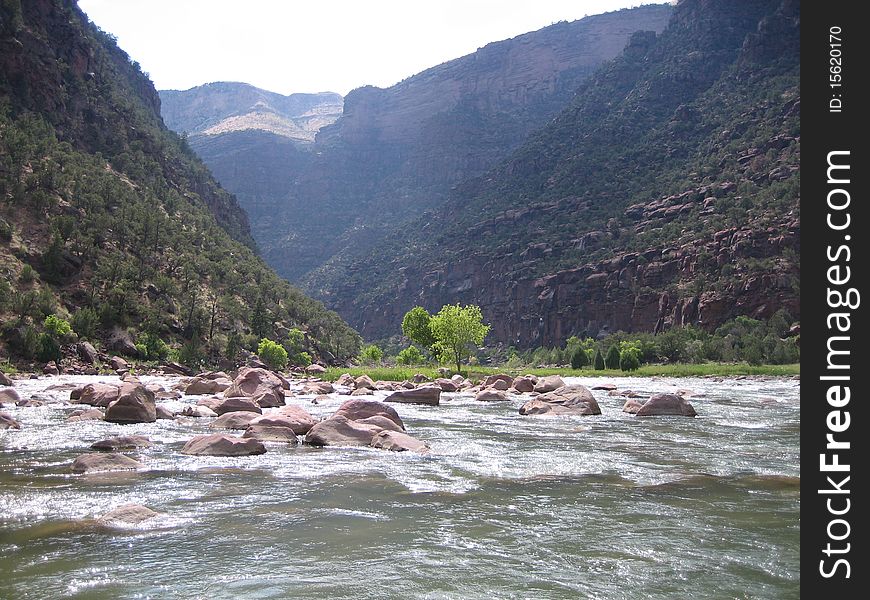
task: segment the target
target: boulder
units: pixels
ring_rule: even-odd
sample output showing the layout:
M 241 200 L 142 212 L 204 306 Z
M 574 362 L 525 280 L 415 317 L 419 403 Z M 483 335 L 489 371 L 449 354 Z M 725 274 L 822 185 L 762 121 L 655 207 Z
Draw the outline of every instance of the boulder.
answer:
M 45 405 L 45 401 L 34 398 L 29 399 L 21 399 L 16 403 L 16 407 L 23 408 L 36 407 L 40 407 Z
M 316 375 L 322 374 L 326 372 L 326 368 L 324 366 L 314 363 L 305 368 L 305 372 L 309 374 Z
M 356 389 L 360 389 L 365 388 L 375 389 L 375 384 L 373 380 L 367 375 L 362 375 L 356 378 L 355 378 L 354 382 Z
M 329 382 L 321 381 L 319 382 L 310 382 L 306 383 L 303 389 L 303 394 L 322 395 L 333 393 L 335 392 L 334 386 Z
M 382 415 L 376 415 L 355 421 L 358 423 L 378 427 L 384 430 L 397 431 L 402 431 L 402 428 L 393 421 Z
M 160 366 L 162 371 L 167 374 L 171 374 L 187 376 L 191 376 L 193 373 L 192 369 L 186 366 L 176 362 L 167 362 Z
M 591 389 L 594 390 L 604 390 L 609 391 L 616 390 L 618 386 L 613 383 L 604 383 L 593 386 Z
M 15 405 L 21 400 L 20 396 L 14 388 L 8 387 L 0 389 L 0 405 L 7 403 Z
M 528 376 L 521 376 L 514 379 L 513 383 L 513 387 L 516 392 L 521 393 L 525 393 L 534 391 L 536 380 Z
M 225 391 L 232 385 L 232 381 L 227 378 L 204 379 L 206 378 L 194 377 L 184 389 L 184 395 L 195 395 L 214 394 Z
M 422 383 L 429 381 L 429 379 L 426 375 L 418 373 L 413 376 L 412 381 L 412 382 L 417 384 Z
M 199 406 L 203 406 L 215 411 L 218 406 L 222 405 L 226 398 L 214 397 L 207 398 L 200 398 L 195 405 Z M 215 417 L 217 414 L 215 412 Z
M 456 392 L 458 389 L 458 385 L 451 379 L 441 378 L 437 378 L 434 383 L 440 387 L 442 391 L 447 392 Z
M 169 407 L 164 404 L 156 404 L 156 416 L 157 420 L 171 420 L 175 418 L 175 414 Z
M 297 435 L 304 435 L 319 421 L 302 408 L 294 405 L 288 405 L 276 411 L 273 411 L 258 417 L 251 421 L 250 425 L 257 425 L 283 427 L 288 427 Z
M 90 420 L 103 420 L 104 416 L 104 412 L 96 408 L 91 408 L 72 411 L 67 418 L 67 422 L 74 422 Z
M 565 383 L 559 375 L 552 375 L 539 378 L 534 388 L 534 391 L 540 393 L 546 393 L 551 392 L 565 386 Z
M 698 415 L 690 403 L 682 397 L 675 394 L 657 394 L 653 396 L 638 409 L 635 414 L 637 417 L 652 416 L 675 416 L 694 417 Z
M 355 390 L 349 395 L 354 396 L 367 396 L 374 395 L 374 390 L 371 388 L 360 388 Z
M 113 451 L 126 450 L 144 447 L 151 447 L 153 444 L 148 437 L 140 435 L 131 435 L 129 436 L 119 436 L 101 440 L 92 444 L 90 449 L 101 451 Z
M 342 415 L 337 415 L 318 423 L 309 430 L 305 437 L 305 444 L 320 446 L 371 446 L 372 438 L 383 429 L 374 425 L 357 422 L 349 419 Z
M 96 363 L 98 359 L 98 353 L 92 344 L 86 341 L 82 341 L 75 345 L 76 352 L 79 358 L 85 363 L 89 365 L 92 365 Z
M 581 385 L 572 385 L 570 386 L 563 386 L 553 391 L 542 394 L 527 402 L 520 407 L 519 411 L 521 415 L 594 415 L 602 414 L 598 405 L 590 390 Z
M 7 386 L 12 386 L 13 384 L 13 380 L 7 376 L 4 372 L 0 371 L 0 385 Z
M 457 373 L 453 375 L 450 379 L 454 382 L 454 384 L 458 386 L 462 385 L 465 381 L 465 378 L 461 375 Z
M 381 402 L 369 400 L 350 399 L 342 403 L 342 404 L 333 416 L 343 416 L 349 420 L 355 421 L 378 415 L 382 416 L 392 421 L 403 430 L 405 429 L 404 424 L 395 409 Z
M 348 373 L 343 373 L 336 382 L 336 384 L 341 386 L 348 387 L 355 387 L 355 381 L 353 377 Z
M 97 523 L 104 527 L 121 527 L 138 524 L 158 516 L 158 513 L 142 505 L 132 503 L 119 506 L 106 513 L 97 519 Z
M 154 393 L 147 389 L 143 385 L 134 383 L 126 383 L 121 387 L 118 399 L 108 405 L 104 420 L 117 423 L 140 423 L 156 421 L 156 406 L 154 398 Z
M 209 417 L 217 417 L 218 415 L 216 412 L 207 406 L 197 405 L 192 406 L 185 406 L 180 413 L 183 416 L 198 418 Z M 225 413 L 229 415 L 233 413 Z M 250 413 L 255 415 L 257 413 Z
M 238 456 L 257 455 L 265 453 L 266 449 L 261 441 L 251 438 L 234 437 L 222 434 L 198 435 L 188 441 L 181 450 L 182 454 L 195 455 L 224 456 Z
M 60 372 L 55 363 L 47 363 L 43 368 L 43 374 L 48 375 L 58 375 Z
M 385 398 L 383 402 L 390 402 L 436 406 L 440 405 L 440 396 L 443 390 L 439 387 L 434 385 L 427 385 L 418 387 L 414 389 L 396 391 Z
M 21 429 L 20 423 L 9 413 L 0 411 L 0 430 L 13 429 Z
M 130 366 L 128 362 L 124 359 L 118 356 L 111 356 L 108 362 L 111 368 L 117 371 L 129 370 Z
M 511 386 L 513 382 L 509 383 L 503 379 L 496 379 L 489 388 L 494 390 L 501 391 L 507 391 Z
M 257 413 L 246 411 L 236 411 L 223 414 L 209 424 L 209 428 L 216 429 L 246 430 L 250 423 L 258 417 Z
M 258 405 L 262 407 L 269 406 L 282 406 L 284 402 L 283 386 L 281 380 L 268 370 L 261 368 L 246 368 L 241 369 L 230 387 L 224 391 L 225 397 L 240 397 L 257 398 Z
M 252 424 L 244 431 L 243 438 L 252 438 L 262 442 L 266 441 L 271 442 L 280 442 L 285 443 L 296 444 L 300 441 L 297 436 L 291 428 L 271 425 Z
M 421 453 L 429 453 L 429 446 L 420 440 L 405 433 L 388 430 L 385 430 L 378 433 L 372 438 L 371 447 L 393 451 L 409 451 Z
M 496 401 L 505 401 L 508 399 L 505 393 L 501 391 L 492 389 L 484 389 L 477 393 L 474 400 L 481 401 L 489 402 Z
M 108 471 L 135 470 L 141 468 L 143 465 L 137 461 L 125 455 L 112 452 L 108 453 L 104 452 L 90 453 L 81 455 L 75 458 L 71 466 L 71 470 L 76 473 L 86 473 Z
M 211 380 L 226 379 L 232 381 L 233 378 L 224 371 L 206 371 L 197 374 L 194 378 Z
M 505 387 L 498 387 L 495 389 L 506 390 L 513 384 L 513 379 L 510 375 L 504 374 L 494 374 L 496 375 L 491 375 L 486 378 L 483 383 L 483 387 L 493 387 L 496 381 L 502 381 L 508 385 Z
M 111 384 L 97 383 L 92 383 L 84 386 L 78 394 L 77 398 L 74 397 L 78 390 L 73 390 L 70 395 L 71 399 L 75 403 L 101 407 L 106 407 L 112 402 L 118 399 L 120 392 L 120 386 Z
M 639 409 L 644 405 L 644 401 L 640 401 L 634 398 L 630 398 L 623 404 L 623 412 L 631 414 L 636 414 Z
M 375 382 L 375 389 L 381 391 L 394 391 L 402 389 L 398 382 L 390 381 L 379 380 Z
M 221 415 L 231 412 L 240 411 L 247 411 L 260 414 L 262 413 L 261 407 L 255 402 L 253 398 L 247 397 L 229 397 L 210 407 L 216 414 Z
M 110 350 L 121 353 L 128 356 L 138 356 L 139 353 L 129 332 L 119 328 L 115 328 L 111 333 L 107 342 L 107 348 Z

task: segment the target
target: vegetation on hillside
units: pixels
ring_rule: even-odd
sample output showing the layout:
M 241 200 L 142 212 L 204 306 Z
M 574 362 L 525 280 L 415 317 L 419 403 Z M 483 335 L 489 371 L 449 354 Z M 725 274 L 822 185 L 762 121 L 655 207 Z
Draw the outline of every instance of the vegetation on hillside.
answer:
M 47 357 L 31 340 L 49 332 L 46 317 L 68 320 L 77 338 L 101 343 L 121 334 L 140 340 L 135 350 L 142 358 L 167 357 L 160 344 L 175 347 L 178 357 L 192 364 L 236 358 L 241 349 L 255 350 L 261 337 L 285 340 L 294 329 L 304 331 L 303 349 L 325 359 L 341 359 L 357 354 L 360 337 L 335 314 L 283 281 L 256 256 L 245 217 L 229 194 L 220 189 L 184 141 L 163 127 L 153 86 L 111 37 L 91 24 L 70 0 L 54 0 L 54 14 L 47 18 L 29 4 L 3 2 L 0 41 L 5 49 L 21 37 L 57 59 L 45 65 L 32 53 L 5 52 L 0 59 L 0 310 L 2 343 L 10 355 L 28 359 Z M 78 63 L 82 55 L 88 56 L 87 71 Z

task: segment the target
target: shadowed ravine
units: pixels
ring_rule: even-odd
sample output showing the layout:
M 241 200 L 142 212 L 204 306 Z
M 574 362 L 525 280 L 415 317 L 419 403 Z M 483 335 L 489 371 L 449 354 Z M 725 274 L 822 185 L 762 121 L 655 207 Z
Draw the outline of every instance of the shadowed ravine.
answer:
M 441 407 L 397 405 L 409 433 L 429 443 L 433 451 L 425 456 L 363 448 L 315 448 L 269 444 L 266 455 L 238 458 L 196 457 L 179 454 L 182 444 L 194 434 L 207 432 L 208 418 L 123 426 L 99 421 L 66 423 L 65 416 L 79 406 L 49 401 L 69 398 L 69 390 L 47 391 L 49 384 L 98 380 L 82 376 L 16 382 L 21 397 L 42 396 L 45 406 L 7 409 L 23 424 L 20 431 L 0 431 L 0 579 L 9 598 L 522 598 L 795 598 L 799 596 L 800 484 L 799 459 L 799 382 L 782 379 L 619 379 L 619 388 L 645 392 L 691 389 L 699 418 L 638 418 L 620 412 L 625 399 L 594 391 L 603 414 L 596 417 L 523 418 L 516 412 L 522 400 L 484 404 L 462 394 L 443 394 Z M 147 435 L 156 445 L 130 454 L 145 464 L 146 470 L 119 475 L 83 476 L 70 474 L 69 463 L 96 440 L 119 433 Z M 100 527 L 94 519 L 117 505 L 139 502 L 162 514 L 141 527 L 111 530 Z M 287 398 L 318 416 L 330 415 L 345 397 L 334 395 L 314 406 L 311 395 Z M 591 385 L 601 380 L 569 378 L 568 383 Z

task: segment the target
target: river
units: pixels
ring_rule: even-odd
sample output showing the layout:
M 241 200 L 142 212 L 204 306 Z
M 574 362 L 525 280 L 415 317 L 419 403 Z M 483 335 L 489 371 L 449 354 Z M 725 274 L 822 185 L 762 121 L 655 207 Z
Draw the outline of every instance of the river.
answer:
M 662 417 L 639 418 L 620 412 L 625 399 L 595 390 L 601 416 L 541 418 L 519 416 L 520 396 L 502 403 L 481 403 L 463 394 L 443 394 L 441 407 L 395 405 L 410 434 L 429 443 L 432 453 L 421 455 L 363 448 L 317 448 L 269 444 L 265 455 L 235 458 L 185 456 L 178 451 L 193 434 L 206 433 L 209 419 L 187 418 L 124 426 L 99 421 L 67 422 L 69 391 L 50 386 L 117 380 L 111 377 L 64 376 L 15 382 L 20 396 L 45 400 L 44 406 L 5 408 L 22 423 L 22 430 L 0 431 L 0 599 L 86 598 L 91 599 L 152 598 L 254 599 L 303 598 L 528 598 L 541 599 L 799 598 L 800 484 L 799 455 L 800 425 L 799 381 L 784 378 L 744 379 L 621 378 L 608 381 L 642 393 L 690 389 L 698 418 Z M 93 442 L 119 433 L 147 435 L 156 445 L 130 454 L 146 465 L 142 471 L 108 475 L 73 475 L 69 464 Z M 144 504 L 162 515 L 129 529 L 102 529 L 93 520 L 113 507 L 130 502 Z M 317 416 L 329 416 L 346 397 L 333 395 L 315 405 L 310 396 L 287 398 Z M 567 377 L 567 382 L 592 386 L 605 380 Z M 177 378 L 141 377 L 170 387 Z M 196 397 L 185 397 L 173 404 L 195 403 Z

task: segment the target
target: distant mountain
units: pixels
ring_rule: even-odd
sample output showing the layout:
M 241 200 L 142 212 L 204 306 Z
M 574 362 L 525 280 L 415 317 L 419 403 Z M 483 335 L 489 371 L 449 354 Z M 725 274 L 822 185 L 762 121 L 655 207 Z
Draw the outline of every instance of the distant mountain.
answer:
M 190 143 L 225 187 L 235 193 L 251 220 L 252 230 L 268 263 L 290 280 L 305 282 L 319 268 L 318 283 L 331 272 L 331 261 L 347 262 L 376 248 L 425 210 L 440 207 L 454 184 L 485 172 L 519 145 L 533 131 L 544 125 L 569 103 L 577 87 L 604 62 L 618 55 L 636 30 L 662 31 L 672 11 L 670 5 L 652 5 L 558 24 L 505 41 L 491 43 L 472 54 L 426 70 L 387 89 L 365 87 L 353 91 L 345 98 L 342 118 L 319 131 L 313 146 L 291 143 L 276 131 L 235 131 L 219 135 L 191 136 Z M 211 125 L 208 112 L 186 121 Z M 178 131 L 194 129 L 178 124 L 164 109 L 168 122 Z M 185 108 L 196 114 L 195 106 Z
M 297 93 L 286 96 L 266 91 L 244 83 L 219 82 L 199 86 L 185 91 L 163 90 L 159 92 L 163 119 L 171 129 L 192 137 L 201 135 L 212 136 L 234 132 L 253 131 L 263 131 L 300 142 L 313 142 L 316 134 L 320 129 L 335 122 L 342 114 L 343 100 L 341 95 L 329 92 L 310 94 Z
M 0 311 L 0 357 L 37 358 L 45 355 L 43 322 L 49 314 L 72 320 L 81 337 L 137 354 L 131 343 L 147 334 L 171 342 L 191 365 L 208 356 L 214 360 L 233 355 L 242 347 L 252 347 L 261 335 L 281 339 L 292 326 L 305 330 L 308 351 L 325 358 L 345 358 L 356 354 L 360 337 L 337 316 L 283 281 L 256 256 L 246 215 L 179 136 L 167 129 L 160 117 L 160 100 L 154 87 L 132 59 L 116 45 L 114 38 L 90 23 L 73 0 L 36 0 L 0 3 Z
M 493 326 L 489 340 L 525 347 L 560 345 L 570 335 L 597 335 L 615 331 L 657 331 L 685 323 L 711 329 L 740 314 L 765 319 L 782 308 L 799 320 L 800 6 L 797 0 L 681 0 L 662 34 L 636 32 L 624 52 L 583 84 L 568 107 L 487 174 L 460 183 L 447 199 L 389 238 L 348 261 L 333 261 L 307 277 L 308 288 L 349 319 L 368 339 L 397 334 L 403 313 L 418 303 L 433 311 L 450 302 L 477 303 Z M 373 211 L 371 217 L 387 221 L 400 211 L 401 194 L 392 211 Z

